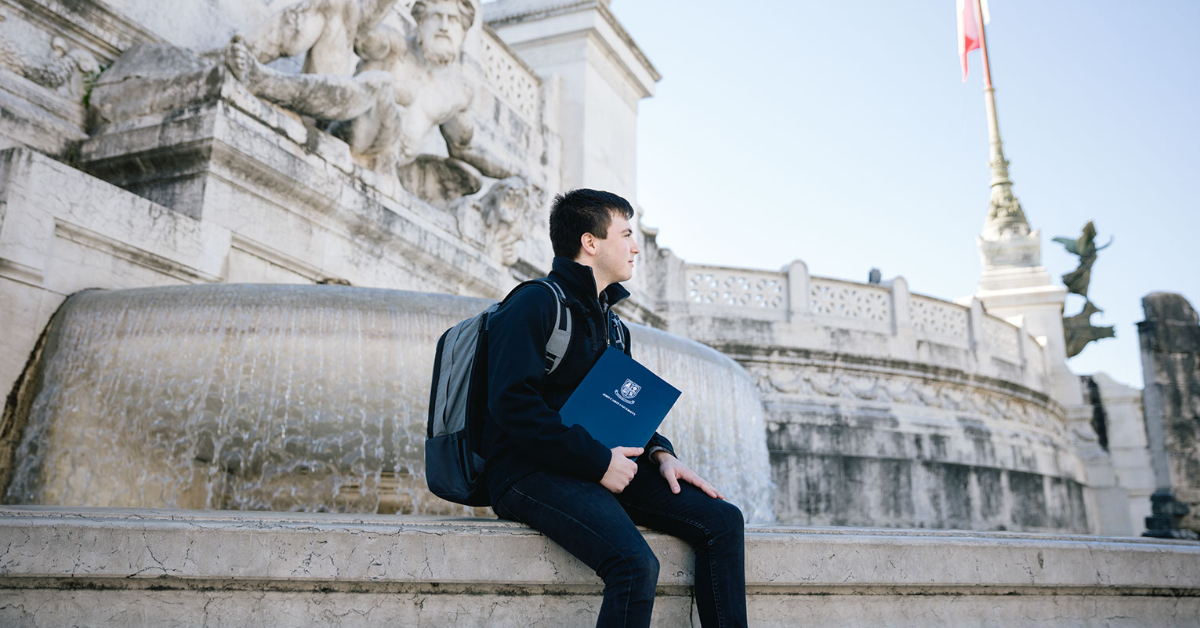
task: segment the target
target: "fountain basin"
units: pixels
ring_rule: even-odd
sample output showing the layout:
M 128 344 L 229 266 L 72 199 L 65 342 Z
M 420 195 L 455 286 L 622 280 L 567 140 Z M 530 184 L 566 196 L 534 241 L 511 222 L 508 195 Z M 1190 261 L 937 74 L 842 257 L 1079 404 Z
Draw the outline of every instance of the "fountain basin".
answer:
M 486 514 L 440 500 L 425 489 L 423 451 L 430 378 L 436 340 L 445 329 L 485 308 L 491 301 L 457 296 L 339 286 L 257 285 L 226 284 L 83 292 L 69 298 L 50 323 L 41 355 L 32 368 L 28 415 L 12 419 L 24 432 L 13 460 L 5 499 L 8 503 L 69 506 L 431 514 Z M 737 363 L 710 348 L 664 332 L 633 325 L 635 357 L 686 392 L 661 428 L 686 461 L 717 484 L 754 522 L 772 521 L 769 468 L 762 405 L 752 380 Z

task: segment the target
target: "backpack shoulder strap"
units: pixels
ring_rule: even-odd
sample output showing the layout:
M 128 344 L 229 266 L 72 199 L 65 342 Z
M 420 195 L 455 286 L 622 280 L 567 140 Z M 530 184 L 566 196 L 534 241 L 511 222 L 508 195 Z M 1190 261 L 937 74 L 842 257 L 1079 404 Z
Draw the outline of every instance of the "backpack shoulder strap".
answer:
M 545 352 L 546 369 L 545 374 L 550 374 L 559 367 L 568 349 L 573 328 L 573 321 L 570 309 L 566 304 L 566 295 L 561 286 L 548 278 L 540 278 L 521 283 L 511 291 L 501 304 L 511 298 L 516 292 L 529 285 L 537 285 L 550 291 L 555 296 L 556 310 L 554 328 L 547 342 Z
M 613 331 L 613 336 L 621 349 L 625 350 L 628 345 L 628 338 L 626 332 L 626 328 L 622 324 L 619 317 L 613 308 L 610 307 L 608 311 L 609 324 Z

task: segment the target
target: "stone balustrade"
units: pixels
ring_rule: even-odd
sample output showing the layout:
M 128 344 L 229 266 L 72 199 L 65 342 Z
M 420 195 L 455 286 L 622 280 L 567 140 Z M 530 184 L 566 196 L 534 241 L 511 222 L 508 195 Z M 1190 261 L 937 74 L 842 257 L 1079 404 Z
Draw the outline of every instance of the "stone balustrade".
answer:
M 683 263 L 682 293 L 665 294 L 666 300 L 678 302 L 666 309 L 682 313 L 694 321 L 704 317 L 742 319 L 749 328 L 764 321 L 778 327 L 773 336 L 790 338 L 789 346 L 826 350 L 844 350 L 858 355 L 882 357 L 957 368 L 972 373 L 1009 381 L 1040 392 L 1046 392 L 1046 352 L 1042 344 L 1021 327 L 986 313 L 976 300 L 966 305 L 911 293 L 903 277 L 877 285 L 809 275 L 803 262 L 796 262 L 781 271 L 775 271 Z M 827 339 L 851 334 L 851 342 L 833 346 Z
M 787 312 L 787 277 L 771 271 L 731 269 L 710 266 L 688 265 L 688 284 L 687 301 L 701 306 L 711 305 L 717 308 L 747 308 L 765 313 Z
M 690 264 L 657 247 L 653 237 L 647 243 L 646 283 L 668 330 L 712 346 L 736 360 L 754 377 L 763 399 L 775 492 L 774 511 L 779 522 L 787 524 L 1096 532 L 1101 517 L 1090 509 L 1082 462 L 1073 451 L 1063 406 L 1052 399 L 1045 346 L 1021 327 L 986 313 L 976 298 L 962 304 L 911 293 L 904 278 L 873 284 L 811 276 L 802 261 L 777 271 Z
M 539 111 L 541 78 L 489 29 L 484 29 L 481 39 L 481 63 L 486 79 L 496 93 L 528 122 L 532 124 L 540 120 Z

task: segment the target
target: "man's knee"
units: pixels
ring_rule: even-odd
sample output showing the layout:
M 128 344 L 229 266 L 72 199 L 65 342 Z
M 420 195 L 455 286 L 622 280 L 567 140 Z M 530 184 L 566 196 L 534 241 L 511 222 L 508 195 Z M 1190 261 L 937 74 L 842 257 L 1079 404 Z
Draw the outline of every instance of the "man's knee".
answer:
M 744 531 L 744 515 L 738 507 L 724 500 L 714 500 L 714 512 L 712 516 L 713 524 L 712 523 L 713 536 L 730 534 L 743 535 Z
M 649 547 L 645 546 L 639 550 L 624 554 L 605 579 L 606 583 L 615 578 L 621 580 L 627 579 L 636 582 L 650 588 L 656 586 L 660 569 L 660 563 L 657 557 Z
M 660 570 L 660 562 L 656 555 L 651 551 L 648 550 L 639 556 L 635 566 L 651 583 L 657 583 L 658 577 Z

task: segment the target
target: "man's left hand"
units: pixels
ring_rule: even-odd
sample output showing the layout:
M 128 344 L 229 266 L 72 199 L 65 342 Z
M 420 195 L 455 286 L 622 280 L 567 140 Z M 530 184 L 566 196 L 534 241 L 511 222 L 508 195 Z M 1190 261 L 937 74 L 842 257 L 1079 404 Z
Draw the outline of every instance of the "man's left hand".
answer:
M 673 493 L 678 494 L 680 491 L 679 480 L 683 480 L 699 488 L 712 498 L 725 499 L 722 494 L 683 463 L 666 451 L 657 451 L 651 456 L 659 465 L 659 471 L 667 481 Z

